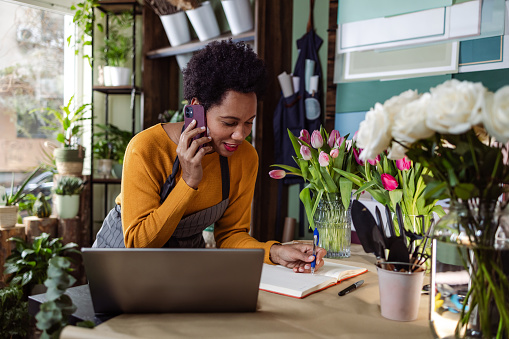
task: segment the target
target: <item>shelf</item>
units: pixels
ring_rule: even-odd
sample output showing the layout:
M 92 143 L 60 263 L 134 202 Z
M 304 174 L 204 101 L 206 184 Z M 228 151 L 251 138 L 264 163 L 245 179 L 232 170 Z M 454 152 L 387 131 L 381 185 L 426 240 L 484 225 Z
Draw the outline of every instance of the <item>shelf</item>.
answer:
M 231 38 L 233 42 L 240 41 L 255 41 L 255 30 L 250 31 L 246 32 L 233 36 L 230 32 L 223 34 L 216 38 L 205 41 L 200 41 L 196 39 L 188 43 L 174 47 L 171 46 L 151 51 L 146 53 L 146 58 L 151 59 L 162 58 L 181 54 L 195 51 L 203 48 L 209 43 L 213 41 L 217 41 L 224 40 Z
M 136 0 L 100 0 L 98 9 L 105 13 L 112 13 L 117 14 L 128 11 L 132 11 L 134 6 L 136 6 L 136 15 L 141 14 L 141 4 Z
M 107 94 L 132 94 L 133 88 L 136 94 L 141 94 L 141 90 L 139 87 L 125 86 L 93 86 L 93 90 L 96 91 Z
M 93 178 L 92 181 L 92 183 L 107 184 L 119 184 L 121 183 L 121 179 L 112 178 L 108 179 L 100 178 Z

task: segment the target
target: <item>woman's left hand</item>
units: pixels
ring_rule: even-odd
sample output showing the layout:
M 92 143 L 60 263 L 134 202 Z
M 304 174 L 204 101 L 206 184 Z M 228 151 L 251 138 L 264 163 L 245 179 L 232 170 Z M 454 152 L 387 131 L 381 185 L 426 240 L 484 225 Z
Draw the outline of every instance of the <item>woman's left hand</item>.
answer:
M 315 258 L 313 255 L 313 245 L 309 244 L 291 244 L 289 245 L 272 245 L 270 251 L 270 257 L 273 262 L 289 268 L 292 268 L 294 272 L 306 273 L 311 271 L 311 263 Z M 324 264 L 323 258 L 327 253 L 325 249 L 316 246 L 316 263 L 315 270 Z

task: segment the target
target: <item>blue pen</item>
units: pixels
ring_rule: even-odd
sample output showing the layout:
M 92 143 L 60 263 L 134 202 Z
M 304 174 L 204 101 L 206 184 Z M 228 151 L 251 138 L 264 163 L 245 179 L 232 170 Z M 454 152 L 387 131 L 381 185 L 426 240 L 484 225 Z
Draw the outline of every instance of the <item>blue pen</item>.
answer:
M 316 247 L 318 246 L 319 240 L 319 233 L 316 227 L 315 228 L 313 234 L 313 255 L 315 258 L 311 263 L 311 273 L 314 274 L 316 263 Z

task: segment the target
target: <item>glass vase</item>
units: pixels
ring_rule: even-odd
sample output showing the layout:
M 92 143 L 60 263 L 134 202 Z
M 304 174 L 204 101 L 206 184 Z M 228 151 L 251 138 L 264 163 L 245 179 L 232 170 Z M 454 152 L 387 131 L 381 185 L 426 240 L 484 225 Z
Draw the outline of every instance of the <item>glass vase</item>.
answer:
M 435 226 L 433 233 L 430 309 L 430 327 L 435 338 L 509 338 L 509 252 L 507 210 L 501 211 L 499 204 L 495 201 L 478 201 L 452 202 L 449 211 Z
M 350 257 L 351 235 L 351 223 L 350 206 L 347 210 L 343 205 L 340 194 L 329 193 L 329 194 L 324 193 L 321 200 L 319 202 L 313 218 L 315 225 L 319 232 L 319 246 L 327 250 L 326 258 L 346 258 Z

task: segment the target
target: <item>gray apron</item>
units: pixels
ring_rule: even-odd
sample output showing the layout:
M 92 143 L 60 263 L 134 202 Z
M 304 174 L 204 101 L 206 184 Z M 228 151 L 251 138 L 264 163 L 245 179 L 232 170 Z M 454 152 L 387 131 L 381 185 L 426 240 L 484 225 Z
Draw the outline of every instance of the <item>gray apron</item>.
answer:
M 222 191 L 222 201 L 215 205 L 187 216 L 180 221 L 171 237 L 163 247 L 176 248 L 190 248 L 205 247 L 205 242 L 202 235 L 204 229 L 218 221 L 224 213 L 229 203 L 230 178 L 227 158 L 220 156 Z M 121 218 L 121 209 L 120 205 L 116 205 L 107 215 L 92 247 L 105 248 L 125 248 Z M 177 156 L 170 176 L 165 183 L 161 191 L 161 205 L 175 186 L 175 177 L 179 168 L 179 161 Z

